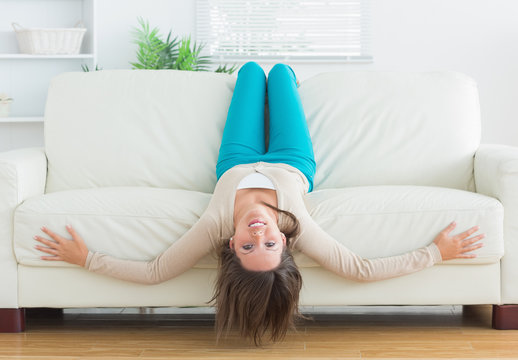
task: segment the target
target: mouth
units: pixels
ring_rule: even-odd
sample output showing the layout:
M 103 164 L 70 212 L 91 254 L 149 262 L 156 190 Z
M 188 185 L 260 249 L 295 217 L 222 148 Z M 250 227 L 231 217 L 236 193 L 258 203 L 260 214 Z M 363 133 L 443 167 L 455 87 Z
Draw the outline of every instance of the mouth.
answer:
M 267 224 L 263 221 L 259 220 L 256 219 L 254 220 L 253 221 L 249 223 L 248 227 L 257 227 L 264 226 Z

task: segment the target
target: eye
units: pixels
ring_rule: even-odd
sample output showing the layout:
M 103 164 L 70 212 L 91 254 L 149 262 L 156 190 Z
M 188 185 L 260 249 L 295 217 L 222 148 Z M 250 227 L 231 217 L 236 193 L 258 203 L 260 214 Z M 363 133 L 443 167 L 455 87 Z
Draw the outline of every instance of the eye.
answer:
M 271 247 L 275 246 L 276 243 L 274 242 L 267 242 L 266 245 L 267 247 Z
M 253 246 L 252 244 L 248 244 L 241 247 L 245 250 L 251 250 Z

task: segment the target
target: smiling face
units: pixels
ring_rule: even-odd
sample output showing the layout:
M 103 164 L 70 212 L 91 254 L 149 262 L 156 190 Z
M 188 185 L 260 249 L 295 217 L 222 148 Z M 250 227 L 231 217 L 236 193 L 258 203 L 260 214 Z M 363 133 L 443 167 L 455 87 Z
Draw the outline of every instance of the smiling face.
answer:
M 286 243 L 286 238 L 278 228 L 276 211 L 260 204 L 256 204 L 244 212 L 243 216 L 235 223 L 235 234 L 231 239 L 229 244 L 240 260 L 243 267 L 248 270 L 255 271 L 268 271 L 278 266 L 280 262 L 282 252 Z

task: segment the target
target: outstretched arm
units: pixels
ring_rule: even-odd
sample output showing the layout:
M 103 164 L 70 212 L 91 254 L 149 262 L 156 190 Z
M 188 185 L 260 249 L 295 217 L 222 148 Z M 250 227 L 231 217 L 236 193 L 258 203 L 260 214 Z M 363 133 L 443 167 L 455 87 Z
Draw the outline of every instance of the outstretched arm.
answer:
M 364 259 L 341 244 L 320 228 L 309 215 L 301 221 L 303 233 L 296 243 L 295 247 L 325 268 L 345 278 L 358 281 L 373 281 L 387 279 L 412 273 L 434 265 L 441 261 L 456 258 L 472 258 L 477 255 L 467 253 L 480 248 L 482 244 L 474 244 L 483 238 L 483 234 L 469 238 L 478 228 L 474 227 L 458 235 L 450 236 L 451 231 L 455 228 L 456 224 L 452 223 L 437 235 L 433 243 L 427 246 L 401 255 L 372 259 Z
M 90 271 L 124 280 L 147 284 L 156 284 L 178 276 L 193 266 L 213 249 L 212 238 L 217 232 L 216 223 L 208 216 L 202 216 L 198 222 L 178 240 L 152 261 L 137 261 L 120 259 L 100 253 L 89 251 L 83 240 L 72 227 L 66 227 L 73 239 L 68 239 L 58 235 L 46 228 L 41 228 L 52 240 L 37 236 L 34 238 L 45 246 L 37 245 L 37 249 L 48 254 L 47 256 L 42 256 L 42 259 L 52 261 L 64 261 L 85 267 Z

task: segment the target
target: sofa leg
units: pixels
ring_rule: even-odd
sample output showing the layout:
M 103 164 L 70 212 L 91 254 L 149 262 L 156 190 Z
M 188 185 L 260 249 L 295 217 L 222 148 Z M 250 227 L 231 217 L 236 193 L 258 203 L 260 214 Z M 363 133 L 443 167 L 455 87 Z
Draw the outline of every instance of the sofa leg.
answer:
M 31 319 L 58 319 L 63 318 L 63 309 L 61 308 L 26 308 L 25 311 L 26 319 L 30 320 Z
M 493 305 L 492 318 L 492 328 L 500 330 L 518 330 L 518 305 Z
M 10 309 L 2 308 L 0 311 L 0 333 L 14 333 L 21 332 L 25 331 L 25 309 Z

